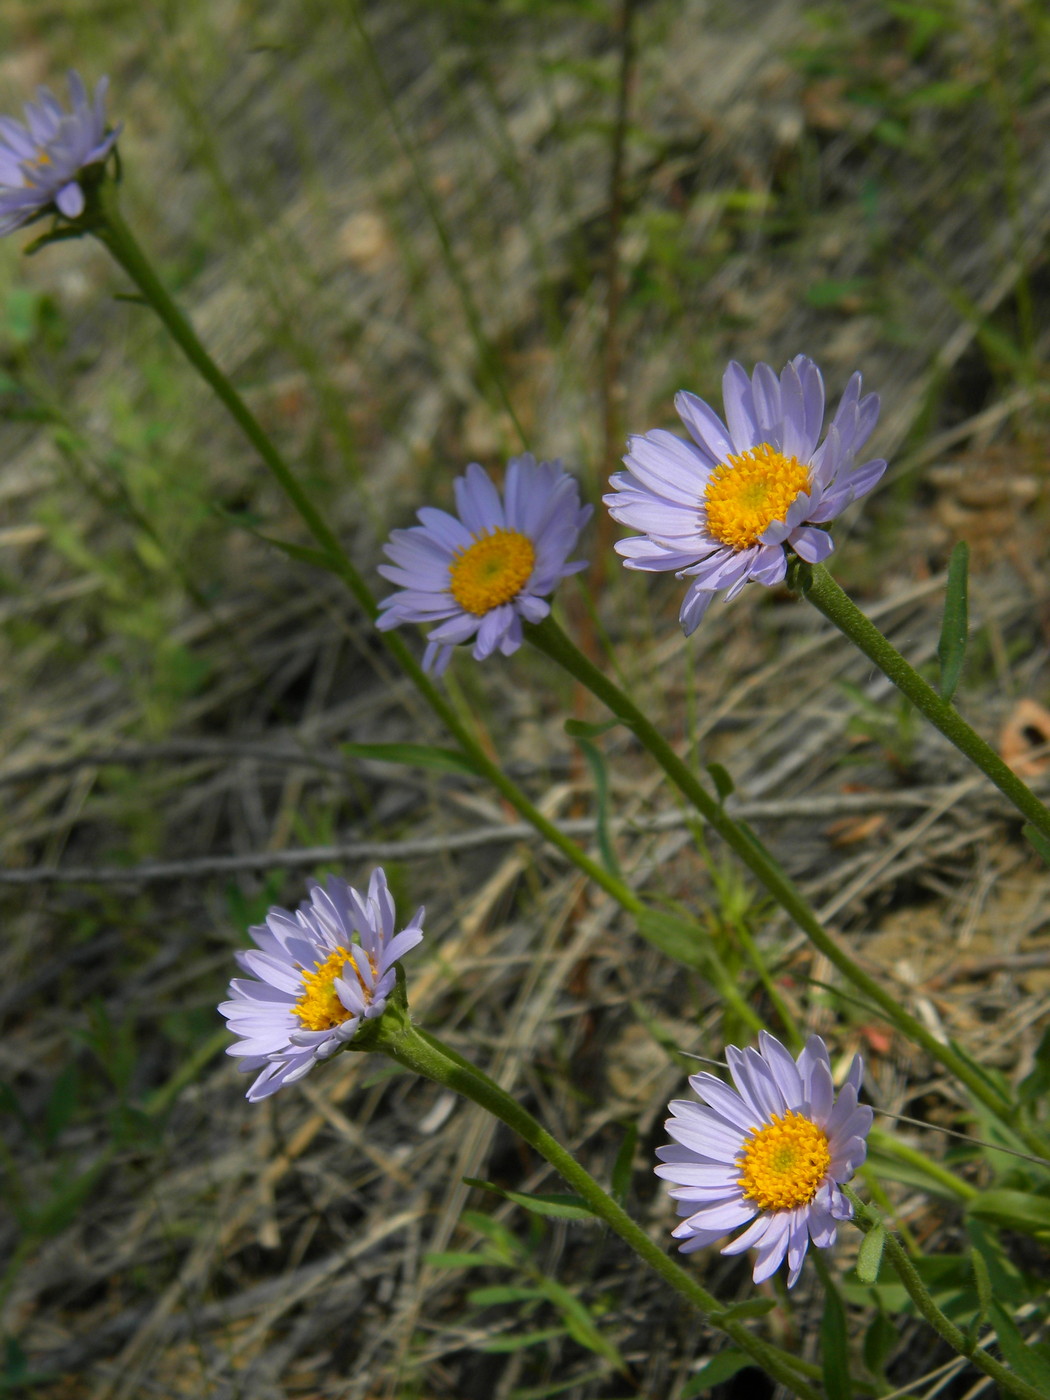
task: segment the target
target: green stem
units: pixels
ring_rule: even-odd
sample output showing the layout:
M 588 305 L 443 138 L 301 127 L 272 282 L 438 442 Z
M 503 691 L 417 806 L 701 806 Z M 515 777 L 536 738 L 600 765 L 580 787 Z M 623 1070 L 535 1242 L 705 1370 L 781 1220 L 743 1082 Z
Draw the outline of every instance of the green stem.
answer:
M 764 1370 L 803 1400 L 817 1400 L 817 1392 L 799 1375 L 819 1376 L 820 1371 L 753 1335 L 743 1324 L 726 1316 L 726 1309 L 653 1241 L 556 1139 L 551 1136 L 521 1105 L 494 1082 L 430 1033 L 422 1032 L 405 1019 L 388 1028 L 384 1017 L 371 1049 L 381 1050 L 403 1066 L 468 1098 L 506 1124 L 550 1163 L 599 1218 L 605 1221 L 653 1270 L 722 1330 Z
M 115 184 L 107 179 L 98 190 L 100 221 L 92 230 L 135 284 L 194 368 L 217 396 L 277 481 L 322 550 L 326 566 L 344 582 L 368 617 L 374 620 L 378 611 L 375 597 L 342 548 L 337 537 L 235 388 L 205 349 L 192 326 L 167 291 L 120 213 Z M 477 772 L 491 783 L 513 808 L 572 863 L 636 917 L 646 907 L 624 882 L 613 876 L 536 808 L 521 789 L 491 760 L 397 633 L 379 633 L 387 648 L 456 741 Z
M 941 732 L 997 786 L 1037 830 L 1050 840 L 1050 811 L 1000 757 L 916 671 L 857 607 L 822 565 L 799 565 L 794 567 L 794 581 L 807 599 L 877 666 L 926 717 Z
M 880 982 L 866 973 L 828 934 L 794 884 L 748 828 L 734 820 L 701 783 L 660 732 L 627 696 L 572 643 L 552 617 L 537 624 L 525 624 L 525 636 L 534 646 L 574 676 L 628 726 L 676 786 L 789 915 L 810 940 L 846 978 L 880 1008 L 889 1021 L 925 1049 L 928 1054 L 964 1083 L 977 1100 L 1021 1134 L 1024 1130 L 1013 1121 L 1012 1107 L 950 1047 L 939 1042 Z
M 885 1236 L 885 1249 L 902 1283 L 920 1314 L 950 1347 L 995 1381 L 1001 1388 L 1026 1400 L 1046 1400 L 1045 1395 L 997 1361 L 953 1323 L 937 1306 L 924 1284 L 912 1260 L 895 1235 L 885 1227 L 885 1222 L 846 1185 L 843 1190 L 854 1206 L 856 1224 L 865 1234 L 877 1226 L 882 1226 Z

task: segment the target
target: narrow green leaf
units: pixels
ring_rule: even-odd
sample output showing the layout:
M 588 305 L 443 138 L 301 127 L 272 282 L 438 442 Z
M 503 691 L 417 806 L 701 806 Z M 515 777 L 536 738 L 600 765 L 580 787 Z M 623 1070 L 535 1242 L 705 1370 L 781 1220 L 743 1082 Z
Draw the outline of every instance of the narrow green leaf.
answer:
M 464 1183 L 496 1194 L 523 1207 L 533 1213 L 548 1218 L 575 1220 L 593 1220 L 596 1214 L 581 1196 L 568 1193 L 524 1193 L 505 1189 L 484 1180 L 464 1177 Z
M 776 1307 L 776 1300 L 765 1298 L 755 1298 L 744 1300 L 732 1305 L 728 1308 L 711 1315 L 713 1320 L 717 1321 L 720 1325 L 726 1321 L 735 1321 L 748 1320 L 764 1316 Z
M 1030 823 L 1025 823 L 1022 828 L 1022 833 L 1044 861 L 1050 866 L 1050 840 Z
M 566 734 L 575 739 L 583 738 L 588 739 L 599 737 L 622 723 L 620 719 L 616 718 L 600 722 L 587 722 L 570 718 L 565 721 L 564 726 Z
M 429 1252 L 424 1255 L 425 1261 L 433 1267 L 453 1269 L 500 1265 L 505 1262 L 503 1256 L 482 1250 L 476 1253 L 460 1251 L 451 1251 Z
M 544 1278 L 540 1284 L 545 1296 L 560 1312 L 568 1332 L 578 1343 L 605 1359 L 622 1372 L 626 1369 L 623 1359 L 615 1345 L 601 1333 L 583 1302 L 557 1281 L 550 1278 Z
M 940 666 L 940 692 L 944 701 L 951 702 L 956 690 L 964 662 L 968 636 L 968 580 L 969 546 L 964 540 L 954 546 L 950 560 L 942 625 L 937 650 Z
M 483 1235 L 492 1243 L 505 1261 L 523 1258 L 526 1252 L 519 1240 L 503 1223 L 492 1218 L 480 1211 L 465 1210 L 461 1217 L 462 1223 Z
M 702 969 L 706 964 L 701 942 L 705 935 L 698 926 L 676 916 L 662 911 L 647 909 L 636 915 L 639 930 L 646 939 L 667 956 L 691 968 Z
M 981 1256 L 988 1281 L 989 1295 L 1005 1306 L 1018 1306 L 1029 1298 L 1030 1291 L 1026 1278 L 1017 1265 L 1007 1254 L 997 1228 L 989 1224 L 971 1217 L 966 1222 L 966 1231 L 973 1249 Z
M 820 1327 L 823 1376 L 827 1400 L 852 1400 L 852 1386 L 849 1367 L 849 1344 L 845 1310 L 839 1290 L 825 1274 L 825 1290 L 824 1307 Z
M 735 785 L 731 775 L 724 766 L 718 763 L 711 763 L 706 766 L 708 772 L 714 782 L 720 803 L 724 803 L 727 798 L 735 791 Z
M 993 1299 L 991 1305 L 990 1316 L 1004 1357 L 1012 1369 L 1021 1377 L 1045 1394 L 1050 1395 L 1050 1359 L 1047 1355 L 1045 1344 L 1030 1345 L 1026 1343 L 1015 1322 L 1001 1305 Z
M 470 1291 L 467 1296 L 471 1306 L 484 1307 L 508 1303 L 528 1301 L 536 1301 L 543 1298 L 544 1294 L 537 1286 L 494 1285 Z
M 981 1193 L 968 1205 L 968 1213 L 980 1220 L 986 1220 L 1008 1229 L 1012 1229 L 1030 1235 L 1050 1230 L 1050 1197 L 1017 1190 L 998 1189 Z
M 346 756 L 375 761 L 404 764 L 410 766 L 477 775 L 479 771 L 470 758 L 456 750 L 436 746 L 410 743 L 347 743 L 339 744 L 340 749 Z
M 589 739 L 576 735 L 576 741 L 590 769 L 595 791 L 597 827 L 596 835 L 602 862 L 609 873 L 622 880 L 622 874 L 612 841 L 609 826 L 609 802 L 608 775 L 604 755 Z
M 865 1332 L 862 1349 L 864 1364 L 871 1374 L 878 1378 L 883 1378 L 886 1366 L 900 1338 L 899 1330 L 887 1313 L 880 1308 L 875 1315 Z
M 856 1272 L 862 1282 L 871 1284 L 877 1281 L 885 1243 L 885 1229 L 880 1223 L 865 1235 L 859 1248 L 856 1265 Z
M 742 1369 L 755 1363 L 748 1355 L 730 1346 L 707 1361 L 689 1381 L 681 1392 L 681 1400 L 691 1400 L 716 1385 L 730 1379 Z
M 481 1350 L 491 1353 L 505 1353 L 517 1351 L 555 1339 L 565 1337 L 565 1327 L 556 1327 L 524 1333 L 501 1335 L 492 1338 L 481 1344 Z
M 975 1316 L 973 1325 L 975 1329 L 988 1319 L 994 1297 L 988 1265 L 982 1253 L 977 1248 L 972 1248 L 970 1254 L 974 1278 L 979 1304 L 979 1310 Z
M 611 1178 L 612 1194 L 617 1203 L 623 1204 L 630 1186 L 634 1156 L 638 1139 L 638 1126 L 632 1122 L 626 1130 L 613 1167 Z

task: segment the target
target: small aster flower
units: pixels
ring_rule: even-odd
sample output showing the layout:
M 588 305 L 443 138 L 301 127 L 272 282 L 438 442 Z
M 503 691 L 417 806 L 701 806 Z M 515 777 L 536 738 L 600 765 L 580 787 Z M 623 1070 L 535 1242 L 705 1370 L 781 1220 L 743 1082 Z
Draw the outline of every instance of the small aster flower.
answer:
M 112 150 L 121 129 L 107 130 L 105 104 L 108 79 L 102 77 L 90 102 L 81 77 L 73 70 L 68 77 L 73 110 L 67 113 L 47 87 L 38 88 L 38 103 L 25 106 L 26 125 L 7 117 L 0 117 L 0 236 L 6 235 L 55 207 L 66 219 L 77 219 L 85 208 L 85 194 L 79 179 L 85 168 L 102 162 Z
M 232 1033 L 242 1038 L 227 1053 L 242 1058 L 242 1072 L 261 1071 L 246 1095 L 255 1102 L 304 1077 L 315 1064 L 345 1047 L 363 1022 L 381 1016 L 396 982 L 395 963 L 423 939 L 421 907 L 406 928 L 395 935 L 395 908 L 382 867 L 374 869 L 366 898 L 338 877 L 329 876 L 326 889 L 315 883 L 295 914 L 279 907 L 270 908 L 265 924 L 248 930 L 259 949 L 236 953 L 237 961 L 253 977 L 230 982 L 231 1000 L 218 1006 Z
M 614 493 L 603 498 L 615 520 L 644 533 L 615 543 L 628 568 L 650 571 L 675 571 L 677 578 L 692 577 L 679 617 L 687 636 L 698 626 L 716 591 L 726 589 L 731 599 L 751 580 L 772 587 L 785 579 L 788 547 L 809 563 L 823 562 L 835 547 L 824 526 L 838 516 L 851 501 L 869 492 L 885 471 L 886 461 L 876 458 L 856 467 L 854 459 L 875 426 L 880 405 L 877 395 L 860 396 L 861 374 L 853 374 L 820 446 L 825 400 L 822 376 L 813 360 L 798 354 L 777 377 L 770 365 L 758 363 L 750 380 L 741 365 L 730 362 L 722 382 L 727 426 L 707 404 L 687 391 L 677 394 L 674 405 L 693 441 L 659 429 L 628 440 L 627 471 L 611 477 Z
M 580 505 L 577 483 L 557 461 L 537 463 L 530 453 L 509 460 L 502 497 L 481 465 L 472 462 L 454 484 L 458 517 L 429 506 L 416 512 L 420 525 L 393 531 L 384 551 L 392 562 L 378 571 L 401 588 L 380 602 L 379 628 L 386 631 L 407 622 L 437 625 L 429 633 L 423 668 L 440 675 L 447 666 L 454 646 L 474 638 L 473 657 L 481 661 L 497 650 L 509 656 L 523 644 L 522 621 L 539 622 L 551 611 L 546 598 L 563 578 L 586 567 L 586 561 L 566 562 L 593 508 Z
M 836 1222 L 852 1218 L 852 1206 L 840 1188 L 865 1159 L 873 1110 L 857 1102 L 864 1064 L 857 1055 L 836 1101 L 827 1048 L 819 1036 L 812 1035 L 796 1061 L 771 1034 L 761 1032 L 758 1050 L 727 1047 L 726 1057 L 736 1090 L 706 1071 L 690 1077 L 689 1084 L 706 1106 L 689 1101 L 673 1101 L 666 1127 L 675 1142 L 658 1149 L 657 1174 L 675 1184 L 668 1190 L 685 1219 L 672 1233 L 685 1253 L 709 1246 L 742 1224 L 749 1227 L 721 1251 L 729 1255 L 757 1247 L 753 1276 L 756 1284 L 770 1277 L 787 1257 L 790 1288 L 798 1279 L 810 1239 L 820 1249 L 835 1244 Z

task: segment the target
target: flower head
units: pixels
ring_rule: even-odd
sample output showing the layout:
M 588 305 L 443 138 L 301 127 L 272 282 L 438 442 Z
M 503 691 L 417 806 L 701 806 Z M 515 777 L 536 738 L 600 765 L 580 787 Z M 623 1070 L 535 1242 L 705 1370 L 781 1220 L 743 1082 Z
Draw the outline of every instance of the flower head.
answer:
M 675 1142 L 658 1149 L 657 1174 L 674 1183 L 669 1192 L 685 1219 L 672 1233 L 685 1253 L 713 1244 L 740 1225 L 749 1227 L 722 1250 L 722 1254 L 738 1254 L 753 1246 L 758 1250 L 752 1277 L 757 1284 L 771 1276 L 787 1256 L 790 1288 L 797 1282 L 810 1239 L 820 1249 L 835 1243 L 837 1221 L 852 1218 L 852 1205 L 840 1189 L 866 1157 L 866 1139 L 873 1117 L 871 1108 L 857 1103 L 864 1065 L 857 1055 L 836 1101 L 826 1046 L 819 1036 L 812 1035 L 796 1061 L 771 1034 L 761 1032 L 758 1050 L 727 1047 L 726 1057 L 736 1090 L 708 1072 L 690 1076 L 689 1084 L 705 1105 L 676 1100 L 668 1106 L 673 1116 L 665 1125 Z
M 851 501 L 871 490 L 886 469 L 885 460 L 871 460 L 857 467 L 854 459 L 878 420 L 879 400 L 875 394 L 860 397 L 861 374 L 853 374 L 822 442 L 825 399 L 822 375 L 813 360 L 798 354 L 777 377 L 770 365 L 758 363 L 750 380 L 741 365 L 730 362 L 722 382 L 727 426 L 707 404 L 687 391 L 676 395 L 675 406 L 693 441 L 659 430 L 629 439 L 626 471 L 610 478 L 614 493 L 603 498 L 615 520 L 644 533 L 615 544 L 629 569 L 669 571 L 691 579 L 679 616 L 687 636 L 697 627 L 717 590 L 726 589 L 730 599 L 750 580 L 773 587 L 785 578 L 788 546 L 808 563 L 822 562 L 835 548 L 830 535 L 822 527 L 839 515 Z
M 439 674 L 446 668 L 454 646 L 475 638 L 473 656 L 480 661 L 498 650 L 509 656 L 523 644 L 522 621 L 539 622 L 551 611 L 546 598 L 563 578 L 587 566 L 585 561 L 566 562 L 593 508 L 580 505 L 577 482 L 563 470 L 560 461 L 537 463 L 530 453 L 509 461 L 502 497 L 481 465 L 472 462 L 454 484 L 458 518 L 434 507 L 418 510 L 419 525 L 393 532 L 384 550 L 392 564 L 380 566 L 379 572 L 401 588 L 380 602 L 379 629 L 388 630 L 407 622 L 436 624 L 428 635 L 423 668 Z
M 404 930 L 395 935 L 395 910 L 383 869 L 373 870 L 366 898 L 339 878 L 329 876 L 326 889 L 315 883 L 295 914 L 277 906 L 269 910 L 265 924 L 248 930 L 259 949 L 236 954 L 238 962 L 253 977 L 230 982 L 231 1000 L 218 1006 L 232 1033 L 242 1038 L 227 1053 L 243 1058 L 242 1072 L 261 1071 L 248 1092 L 249 1101 L 258 1101 L 306 1075 L 314 1064 L 348 1045 L 362 1021 L 380 1017 L 396 982 L 395 963 L 422 940 L 422 907 Z
M 108 80 L 105 76 L 97 83 L 93 101 L 89 101 L 81 76 L 72 70 L 68 78 L 73 110 L 67 113 L 47 87 L 38 88 L 38 103 L 25 106 L 26 125 L 11 118 L 0 117 L 0 236 L 10 233 L 54 207 L 67 219 L 76 219 L 85 209 L 85 196 L 79 178 L 83 170 L 106 159 L 117 140 L 120 128 L 107 132 L 105 102 Z

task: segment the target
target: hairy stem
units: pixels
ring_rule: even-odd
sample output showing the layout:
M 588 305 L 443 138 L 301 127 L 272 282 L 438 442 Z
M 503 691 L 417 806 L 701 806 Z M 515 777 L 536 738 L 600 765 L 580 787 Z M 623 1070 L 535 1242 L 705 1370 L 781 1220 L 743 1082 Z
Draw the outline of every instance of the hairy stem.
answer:
M 854 1206 L 856 1224 L 865 1233 L 880 1225 L 885 1231 L 885 1251 L 918 1312 L 950 1347 L 995 1381 L 1002 1389 L 1025 1400 L 1046 1400 L 1045 1395 L 992 1357 L 956 1326 L 937 1306 L 922 1280 L 911 1258 L 895 1235 L 885 1227 L 885 1223 L 846 1185 L 843 1190 Z
M 817 1393 L 802 1376 L 819 1375 L 819 1370 L 753 1335 L 743 1324 L 726 1315 L 726 1308 L 654 1242 L 555 1138 L 514 1099 L 489 1078 L 432 1035 L 404 1021 L 389 1031 L 382 1023 L 374 1046 L 407 1068 L 470 1099 L 502 1121 L 546 1159 L 598 1217 L 611 1227 L 650 1267 L 712 1322 L 723 1330 L 771 1376 L 803 1400 L 817 1400 Z

